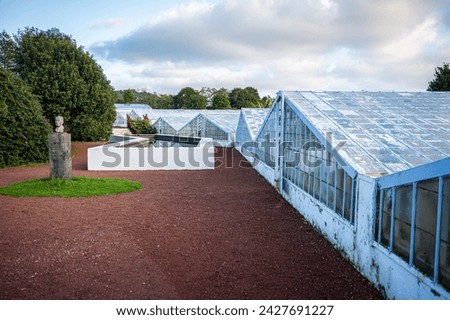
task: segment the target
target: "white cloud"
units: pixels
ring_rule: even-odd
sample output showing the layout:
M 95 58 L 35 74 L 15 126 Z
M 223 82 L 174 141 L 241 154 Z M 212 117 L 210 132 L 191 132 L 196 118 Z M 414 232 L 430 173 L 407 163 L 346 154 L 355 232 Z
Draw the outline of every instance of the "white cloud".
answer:
M 125 21 L 123 19 L 117 18 L 110 18 L 110 19 L 99 21 L 96 22 L 90 25 L 90 28 L 93 29 L 107 29 L 120 26 L 124 24 Z
M 122 88 L 131 87 L 146 88 L 152 91 L 177 93 L 183 86 L 203 87 L 227 87 L 256 86 L 261 92 L 273 94 L 279 89 L 401 90 L 416 90 L 425 89 L 435 66 L 441 64 L 450 50 L 450 29 L 445 18 L 450 10 L 445 1 L 391 0 L 366 1 L 352 0 L 277 0 L 251 0 L 247 1 L 225 0 L 214 4 L 205 1 L 193 2 L 170 9 L 137 30 L 117 40 L 94 45 L 91 49 L 104 62 L 104 69 L 115 87 Z M 130 75 L 121 77 L 118 68 Z

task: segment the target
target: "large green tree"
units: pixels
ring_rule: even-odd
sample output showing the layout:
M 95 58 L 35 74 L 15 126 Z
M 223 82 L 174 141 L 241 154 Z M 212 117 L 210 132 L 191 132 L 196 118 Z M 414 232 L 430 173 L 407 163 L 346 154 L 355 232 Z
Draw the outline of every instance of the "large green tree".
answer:
M 273 104 L 274 100 L 273 98 L 268 95 L 262 98 L 260 102 L 260 107 L 263 108 L 271 108 Z
M 154 107 L 154 108 L 163 109 L 170 109 L 174 108 L 173 96 L 169 94 L 161 94 L 163 95 L 158 95 L 157 103 Z M 152 104 L 151 106 L 153 107 Z
M 435 78 L 431 81 L 429 82 L 428 91 L 450 91 L 450 70 L 449 63 L 443 63 L 443 65 L 444 66 L 435 68 L 435 75 L 434 73 Z
M 46 121 L 43 115 L 41 107 L 37 99 L 30 91 L 24 82 L 16 75 L 12 72 L 0 66 L 0 167 L 21 165 L 25 164 L 43 162 L 48 159 L 48 135 L 51 131 L 51 127 Z
M 229 99 L 229 95 L 226 89 L 221 89 L 215 93 L 212 99 L 212 109 L 230 109 L 231 107 L 230 101 Z
M 252 87 L 247 87 L 243 89 L 241 88 L 235 88 L 230 92 L 229 97 L 232 109 L 249 108 L 255 108 L 260 107 L 260 97 L 257 89 Z
M 106 139 L 110 134 L 115 117 L 115 109 L 114 105 L 115 93 L 100 67 L 89 53 L 84 51 L 83 47 L 78 47 L 75 41 L 69 36 L 62 33 L 57 29 L 51 29 L 47 31 L 43 31 L 33 28 L 27 28 L 23 31 L 19 31 L 14 37 L 17 48 L 15 54 L 15 70 L 30 87 L 33 93 L 38 97 L 46 118 L 51 120 L 58 115 L 62 115 L 65 119 L 65 126 L 72 134 L 73 140 L 91 141 Z
M 133 90 L 132 89 L 128 89 L 124 91 L 123 96 L 123 100 L 125 104 L 130 104 L 135 101 L 134 100 Z
M 173 98 L 175 109 L 206 109 L 206 98 L 200 93 L 194 89 L 190 87 L 186 87 L 181 89 L 179 93 Z

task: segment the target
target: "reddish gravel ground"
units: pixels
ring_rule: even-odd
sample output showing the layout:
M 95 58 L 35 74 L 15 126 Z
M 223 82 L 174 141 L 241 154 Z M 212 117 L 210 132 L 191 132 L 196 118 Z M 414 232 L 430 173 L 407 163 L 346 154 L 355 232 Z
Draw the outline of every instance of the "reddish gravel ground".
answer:
M 14 198 L 0 195 L 0 299 L 380 299 L 380 294 L 260 176 L 251 168 L 238 166 L 243 159 L 234 149 L 218 149 L 216 155 L 217 169 L 205 171 L 90 172 L 86 170 L 86 148 L 95 145 L 87 143 L 74 143 L 73 175 L 129 178 L 143 183 L 143 190 L 126 194 L 88 198 Z M 19 181 L 49 176 L 48 165 L 0 169 L 0 187 Z M 233 168 L 225 168 L 225 161 Z

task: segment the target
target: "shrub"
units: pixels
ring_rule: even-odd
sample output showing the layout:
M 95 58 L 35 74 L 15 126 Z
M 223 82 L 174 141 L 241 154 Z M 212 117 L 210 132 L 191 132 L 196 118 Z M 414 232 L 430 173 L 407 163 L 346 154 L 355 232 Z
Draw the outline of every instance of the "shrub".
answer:
M 133 134 L 155 134 L 157 130 L 152 126 L 151 122 L 146 115 L 145 117 L 144 115 L 144 119 L 140 119 L 132 120 L 130 116 L 128 114 L 127 116 L 127 120 L 128 126 L 130 130 Z
M 30 91 L 23 81 L 13 73 L 0 67 L 0 167 L 21 165 L 33 163 L 43 162 L 48 159 L 48 135 L 51 131 L 51 126 L 46 122 L 40 105 L 37 99 Z

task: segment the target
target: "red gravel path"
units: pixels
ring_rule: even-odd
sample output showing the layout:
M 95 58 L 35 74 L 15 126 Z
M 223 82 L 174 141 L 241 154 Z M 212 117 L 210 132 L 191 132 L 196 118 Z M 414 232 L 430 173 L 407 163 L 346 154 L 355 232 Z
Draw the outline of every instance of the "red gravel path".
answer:
M 0 196 L 0 299 L 379 299 L 379 293 L 267 183 L 252 169 L 237 166 L 243 158 L 234 150 L 219 149 L 216 159 L 234 165 L 230 169 L 222 165 L 211 171 L 86 172 L 86 148 L 93 144 L 76 142 L 73 163 L 74 175 L 102 176 L 128 178 L 142 182 L 144 189 L 128 194 L 90 198 L 15 198 Z M 14 182 L 48 176 L 48 165 L 43 166 L 0 169 L 0 187 Z

